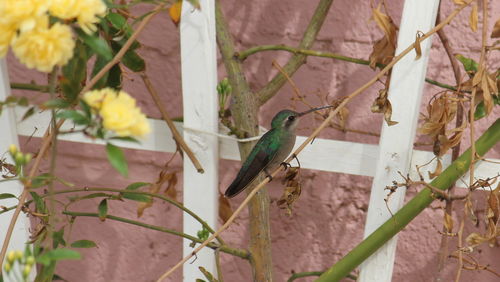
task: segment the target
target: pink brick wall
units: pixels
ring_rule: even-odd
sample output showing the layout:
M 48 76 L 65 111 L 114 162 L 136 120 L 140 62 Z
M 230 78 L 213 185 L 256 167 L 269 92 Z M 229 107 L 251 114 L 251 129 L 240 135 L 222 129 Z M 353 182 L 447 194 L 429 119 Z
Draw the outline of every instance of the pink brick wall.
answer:
M 276 281 L 285 281 L 292 272 L 317 271 L 327 268 L 344 255 L 362 239 L 371 182 L 371 178 L 307 170 L 303 170 L 303 192 L 294 209 L 294 215 L 289 217 L 273 203 L 271 209 L 274 273 Z M 162 233 L 111 221 L 101 222 L 93 218 L 78 218 L 71 233 L 71 241 L 82 239 L 94 240 L 100 247 L 83 251 L 84 260 L 63 262 L 56 272 L 70 281 L 153 281 L 181 258 L 181 239 Z M 222 5 L 239 50 L 261 44 L 284 44 L 296 46 L 318 1 L 273 1 L 269 0 L 249 1 L 233 1 L 223 0 Z M 78 185 L 124 188 L 128 183 L 139 181 L 154 181 L 164 162 L 171 155 L 131 150 L 126 150 L 131 173 L 128 178 L 121 177 L 107 164 L 103 147 L 61 142 L 58 149 L 60 155 L 57 170 L 59 176 Z M 178 31 L 164 12 L 155 18 L 140 36 L 143 46 L 140 53 L 147 61 L 147 72 L 156 88 L 161 90 L 162 100 L 173 117 L 181 116 L 181 97 L 179 39 Z M 430 281 L 435 274 L 442 224 L 442 203 L 435 202 L 400 234 L 393 280 L 398 281 Z M 382 34 L 371 20 L 368 1 L 336 0 L 313 48 L 366 59 L 371 51 L 373 41 L 378 39 Z M 347 95 L 370 79 L 376 73 L 365 66 L 322 58 L 311 58 L 293 77 L 302 92 L 308 95 L 310 103 L 321 104 L 313 95 L 319 91 L 332 98 Z M 470 8 L 466 10 L 445 29 L 456 52 L 479 58 L 480 32 L 472 33 L 468 26 Z M 376 85 L 351 103 L 348 127 L 379 132 L 382 121 L 381 114 L 372 114 L 369 109 L 380 85 Z M 266 83 L 276 71 L 270 66 L 273 59 L 283 64 L 291 54 L 281 52 L 267 52 L 252 56 L 244 62 L 247 77 L 253 89 L 258 89 Z M 147 210 L 141 221 L 180 230 L 182 226 L 181 213 L 175 208 L 163 203 L 156 202 L 153 208 Z M 439 40 L 434 37 L 428 77 L 450 84 L 454 83 L 452 71 Z M 152 117 L 161 118 L 139 77 L 130 73 L 125 79 L 125 89 L 139 100 L 140 107 Z M 251 281 L 251 269 L 246 261 L 226 255 L 221 255 L 225 281 Z M 291 107 L 292 89 L 287 85 L 261 109 L 261 125 L 269 127 L 270 120 L 277 109 Z M 232 245 L 244 248 L 248 243 L 247 224 L 248 215 L 246 210 L 222 237 Z M 354 133 L 344 133 L 327 128 L 320 136 L 329 138 L 374 144 L 378 142 L 377 138 Z M 44 81 L 43 76 L 28 72 L 10 57 L 9 66 L 12 81 Z M 223 192 L 240 168 L 238 162 L 220 161 L 220 188 Z M 500 272 L 498 248 L 481 247 L 475 258 Z M 136 215 L 136 202 L 113 202 L 108 213 L 134 219 Z M 487 272 L 464 271 L 462 281 L 496 281 L 495 276 Z M 388 0 L 389 12 L 399 26 L 403 1 Z M 98 200 L 78 203 L 70 208 L 75 211 L 97 211 Z M 491 7 L 489 22 L 491 27 L 500 14 L 500 1 L 488 1 Z M 281 191 L 280 181 L 275 181 L 269 185 L 272 201 L 279 199 Z M 39 139 L 21 138 L 22 147 L 32 151 L 40 144 Z M 320 122 L 308 120 L 300 126 L 302 134 L 308 134 Z M 479 124 L 479 132 L 499 116 L 498 106 L 494 113 Z M 446 280 L 451 280 L 456 270 L 455 260 L 449 259 Z M 451 1 L 443 1 L 442 13 L 447 16 L 452 9 Z M 440 89 L 426 86 L 425 102 Z M 182 164 L 178 157 L 170 169 L 182 171 Z M 137 15 L 148 10 L 150 6 L 142 5 L 134 11 Z M 181 270 L 172 275 L 171 281 L 181 281 Z M 491 62 L 498 66 L 500 55 L 491 54 Z M 234 209 L 241 201 L 242 196 L 230 201 Z M 496 147 L 490 156 L 500 158 L 500 148 Z M 224 77 L 223 63 L 219 60 L 220 78 Z M 14 90 L 14 94 L 34 96 L 29 93 Z M 451 239 L 450 250 L 454 250 L 457 240 Z M 408 193 L 408 198 L 416 193 L 412 188 Z M 44 99 L 43 94 L 38 94 L 37 102 Z M 474 228 L 467 225 L 466 234 Z M 182 186 L 181 180 L 177 186 L 179 192 Z

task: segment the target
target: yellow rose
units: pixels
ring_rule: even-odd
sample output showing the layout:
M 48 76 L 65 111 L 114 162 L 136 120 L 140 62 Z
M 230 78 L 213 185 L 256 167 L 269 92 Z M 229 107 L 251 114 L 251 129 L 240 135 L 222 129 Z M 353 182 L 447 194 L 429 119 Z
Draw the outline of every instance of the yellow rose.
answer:
M 108 96 L 105 97 L 100 111 L 99 113 L 103 120 L 103 127 L 107 129 L 115 132 L 119 136 L 128 136 L 132 134 L 131 129 L 137 121 L 137 118 L 140 114 L 140 110 L 135 107 L 135 100 L 124 92 L 120 92 L 115 98 Z
M 75 43 L 72 37 L 71 29 L 67 25 L 56 23 L 51 27 L 49 28 L 43 26 L 39 26 L 32 30 L 21 33 L 18 37 L 13 40 L 12 45 L 14 53 L 19 60 L 29 68 L 35 68 L 40 71 L 45 72 L 50 72 L 55 65 L 64 66 L 73 55 L 73 51 Z
M 16 29 L 15 25 L 11 24 L 5 24 L 1 22 L 0 23 L 0 58 L 4 57 L 6 54 L 8 50 L 8 46 L 9 46 L 16 33 Z
M 51 0 L 0 0 L 0 24 L 15 24 L 16 29 L 20 27 L 21 31 L 28 31 L 32 29 L 36 26 L 36 22 L 37 18 L 43 16 L 47 11 L 49 7 Z
M 135 136 L 144 136 L 150 133 L 151 129 L 148 121 L 145 115 L 141 113 L 140 115 L 136 117 L 137 121 L 136 122 L 130 129 L 131 134 Z
M 69 20 L 70 19 L 76 18 L 78 15 L 78 2 L 84 2 L 85 0 L 84 1 L 72 0 L 52 0 L 49 9 L 50 14 L 61 19 Z
M 117 95 L 115 90 L 111 88 L 105 88 L 103 89 L 90 91 L 85 93 L 83 96 L 83 100 L 92 108 L 99 110 L 101 107 L 105 97 L 109 97 L 113 99 L 117 97 L 115 96 Z

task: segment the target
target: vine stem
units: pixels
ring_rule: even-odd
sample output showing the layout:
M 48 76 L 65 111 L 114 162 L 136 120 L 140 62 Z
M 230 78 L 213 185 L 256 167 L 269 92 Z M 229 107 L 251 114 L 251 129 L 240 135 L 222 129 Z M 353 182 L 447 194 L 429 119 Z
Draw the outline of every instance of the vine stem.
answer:
M 375 83 L 391 69 L 399 60 L 410 52 L 415 48 L 415 43 L 412 44 L 395 57 L 391 62 L 369 81 L 346 97 L 335 110 L 330 111 L 329 115 L 299 147 L 293 152 L 292 156 L 297 155 L 326 127 L 327 127 L 336 114 L 351 100 L 360 94 Z M 156 280 L 161 281 L 166 278 L 196 254 L 217 236 L 227 229 L 255 194 L 269 182 L 269 177 L 266 177 L 263 181 L 258 184 L 248 195 L 223 226 L 221 227 L 190 254 L 185 257 Z M 425 40 L 449 23 L 460 11 L 470 4 L 474 0 L 469 0 L 466 4 L 462 5 L 454 10 L 446 19 L 421 37 L 420 42 Z M 279 167 L 270 174 L 273 178 L 284 168 Z M 290 162 L 293 157 L 289 157 L 284 162 Z
M 187 154 L 193 164 L 199 173 L 204 173 L 204 170 L 202 166 L 195 156 L 191 149 L 189 147 L 184 141 L 182 137 L 178 131 L 161 101 L 159 96 L 148 77 L 145 73 L 142 73 L 141 76 L 145 85 L 154 101 L 168 127 L 169 127 L 172 133 L 174 140 L 179 148 Z
M 8 227 L 0 253 L 0 265 L 3 265 L 3 261 L 12 235 L 15 224 L 19 216 L 22 207 L 27 198 L 32 179 L 40 166 L 42 158 L 45 155 L 51 144 L 53 131 L 51 131 L 49 126 L 42 138 L 42 143 L 39 151 L 35 159 L 28 175 L 28 179 L 26 183 L 24 183 L 24 188 L 19 198 L 19 203 L 15 210 Z M 147 16 L 144 19 L 113 59 L 101 69 L 96 76 L 91 79 L 82 90 L 81 94 L 91 89 L 99 79 L 103 77 L 105 73 L 111 69 L 111 67 L 118 63 L 119 61 L 130 47 L 135 40 L 146 25 L 152 18 L 155 15 L 163 8 L 165 4 L 160 4 Z M 62 119 L 57 123 L 56 128 L 58 129 L 62 126 L 65 120 Z

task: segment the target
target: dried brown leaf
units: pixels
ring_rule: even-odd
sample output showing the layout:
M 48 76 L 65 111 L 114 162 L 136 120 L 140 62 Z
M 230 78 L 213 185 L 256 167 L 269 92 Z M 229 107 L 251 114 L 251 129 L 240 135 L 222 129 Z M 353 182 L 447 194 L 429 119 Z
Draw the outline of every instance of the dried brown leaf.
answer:
M 495 224 L 496 225 L 498 224 L 500 216 L 500 206 L 499 202 L 500 198 L 500 183 L 499 183 L 496 189 L 491 192 L 488 198 L 488 207 L 492 214 L 488 216 Z
M 169 15 L 172 21 L 176 26 L 179 24 L 181 15 L 182 7 L 182 1 L 177 1 L 168 8 Z
M 232 215 L 233 213 L 229 200 L 221 194 L 219 196 L 219 218 L 224 222 L 222 223 L 226 223 Z
M 476 227 L 478 223 L 478 219 L 477 216 L 476 216 L 471 202 L 469 198 L 468 197 L 465 203 L 465 207 L 466 213 L 469 217 L 469 218 L 473 223 Z
M 482 79 L 481 82 L 481 87 L 483 95 L 483 100 L 485 107 L 486 115 L 487 115 L 492 111 L 494 104 L 493 97 L 492 97 L 488 83 L 488 77 L 485 71 Z
M 415 49 L 416 55 L 415 60 L 417 60 L 421 58 L 422 52 L 421 47 L 421 43 L 420 39 L 422 36 L 423 35 L 422 32 L 418 31 L 416 34 L 416 37 L 414 45 L 415 45 Z
M 463 0 L 453 0 L 454 3 L 458 5 L 464 5 L 467 3 Z
M 480 244 L 488 240 L 488 239 L 484 237 L 481 234 L 474 232 L 468 235 L 466 239 L 467 244 L 471 246 L 475 246 Z
M 470 27 L 473 32 L 475 32 L 477 31 L 478 19 L 478 8 L 477 4 L 473 4 L 475 5 L 472 5 L 472 8 L 469 20 Z
M 388 93 L 387 89 L 383 89 L 379 91 L 379 95 L 375 100 L 371 107 L 371 111 L 375 113 L 384 113 L 384 118 L 388 125 L 391 126 L 396 124 L 399 122 L 393 121 L 391 120 L 392 116 L 392 106 L 388 98 L 387 97 L 387 93 Z
M 372 10 L 372 14 L 373 18 L 379 27 L 384 33 L 385 35 L 388 39 L 390 44 L 394 46 L 395 46 L 396 38 L 396 27 L 393 22 L 393 21 L 388 15 L 384 13 L 380 10 L 381 6 L 381 4 L 379 4 L 377 8 L 373 9 Z
M 496 38 L 500 37 L 500 19 L 498 19 L 495 24 L 493 28 L 493 30 L 491 34 L 491 38 Z
M 386 64 L 390 63 L 394 56 L 395 50 L 395 46 L 391 45 L 388 40 L 385 36 L 375 42 L 372 52 L 369 57 L 370 64 L 368 65 L 373 69 L 375 69 L 377 64 L 378 63 L 386 65 Z
M 437 159 L 437 162 L 436 167 L 433 173 L 429 172 L 429 178 L 432 179 L 441 174 L 442 170 L 442 163 L 440 159 Z

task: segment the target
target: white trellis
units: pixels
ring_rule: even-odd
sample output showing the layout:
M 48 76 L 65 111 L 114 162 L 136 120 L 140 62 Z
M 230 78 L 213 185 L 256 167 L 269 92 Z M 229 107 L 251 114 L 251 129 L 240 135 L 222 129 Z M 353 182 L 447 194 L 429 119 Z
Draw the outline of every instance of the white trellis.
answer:
M 422 42 L 422 58 L 415 62 L 414 55 L 409 55 L 394 67 L 389 97 L 393 106 L 393 118 L 400 123 L 391 127 L 383 126 L 380 146 L 316 138 L 314 146 L 309 146 L 300 154 L 302 168 L 374 177 L 365 231 L 366 237 L 389 217 L 384 200 L 385 193 L 381 190 L 393 180 L 399 178 L 395 174 L 398 170 L 416 176 L 415 165 L 424 163 L 433 158 L 433 153 L 413 149 L 413 141 L 430 46 L 430 39 Z M 217 132 L 216 66 L 214 1 L 201 0 L 201 11 L 195 10 L 185 0 L 180 24 L 185 127 L 212 132 Z M 183 124 L 175 123 L 205 169 L 205 174 L 199 174 L 187 158 L 184 163 L 184 204 L 191 208 L 211 225 L 216 225 L 218 183 L 217 158 L 240 160 L 236 141 L 229 139 L 218 139 L 205 133 L 183 132 Z M 416 30 L 427 32 L 434 24 L 439 0 L 405 0 L 398 42 L 398 51 L 414 42 Z M 50 122 L 49 113 L 42 113 L 21 123 L 17 123 L 5 112 L 0 118 L 0 128 L 7 133 L 0 138 L 0 146 L 3 150 L 13 143 L 17 143 L 16 133 L 22 136 L 41 137 Z M 396 240 L 393 239 L 364 263 L 360 275 L 360 281 L 390 281 L 395 254 Z M 153 136 L 141 144 L 121 142 L 122 147 L 163 152 L 174 152 L 176 147 L 169 130 L 162 120 L 151 120 Z M 197 266 L 201 265 L 215 274 L 213 256 L 209 251 L 199 255 L 194 265 L 184 264 L 184 281 L 193 281 L 200 276 Z M 16 236 L 11 241 L 10 248 L 21 249 L 27 239 L 26 222 L 23 217 L 24 222 L 19 222 Z M 479 178 L 494 174 L 498 171 L 493 163 L 479 163 L 474 174 Z M 6 69 L 2 61 L 0 80 L 0 101 L 10 93 Z M 77 134 L 66 134 L 59 137 L 60 140 L 75 142 L 101 144 Z M 202 227 L 187 217 L 184 220 L 184 232 L 193 234 Z M 402 204 L 405 195 L 403 190 L 392 197 L 391 210 L 396 211 Z M 0 183 L 0 192 L 20 191 L 21 187 L 13 182 Z M 10 218 L 3 215 L 0 219 L 0 240 L 3 236 Z M 16 108 L 15 115 L 18 121 L 25 109 Z M 192 251 L 184 242 L 184 254 Z M 298 137 L 297 145 L 304 141 L 306 137 Z M 198 202 L 203 192 L 203 206 Z M 445 167 L 449 162 L 449 156 L 444 161 Z M 62 127 L 68 129 L 72 126 L 67 124 Z M 336 162 L 330 161 L 333 154 Z

